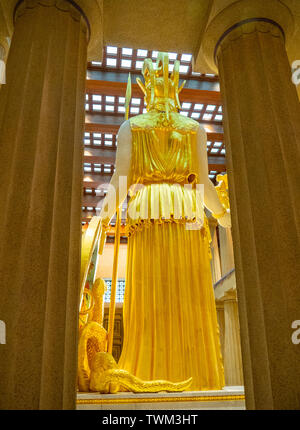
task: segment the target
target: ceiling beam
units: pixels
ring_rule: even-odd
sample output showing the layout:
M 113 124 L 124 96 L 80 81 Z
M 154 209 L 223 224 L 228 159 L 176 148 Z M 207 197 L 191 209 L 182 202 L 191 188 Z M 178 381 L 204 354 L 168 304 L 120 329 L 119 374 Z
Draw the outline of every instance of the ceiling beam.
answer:
M 105 150 L 101 151 L 100 149 L 99 154 L 100 155 L 96 154 L 97 150 L 92 148 L 87 150 L 85 148 L 84 155 L 84 163 L 103 164 L 115 164 L 116 155 L 116 151 L 108 151 L 106 152 Z
M 115 96 L 125 96 L 127 83 L 123 82 L 109 81 L 96 80 L 88 79 L 86 82 L 86 92 L 90 94 L 108 95 Z M 195 89 L 187 88 L 183 88 L 180 94 L 180 98 L 181 102 L 188 102 L 197 103 L 212 104 L 221 105 L 221 97 L 219 91 L 212 91 Z M 137 84 L 133 83 L 132 86 L 132 97 L 140 98 L 144 97 L 143 93 L 140 88 Z

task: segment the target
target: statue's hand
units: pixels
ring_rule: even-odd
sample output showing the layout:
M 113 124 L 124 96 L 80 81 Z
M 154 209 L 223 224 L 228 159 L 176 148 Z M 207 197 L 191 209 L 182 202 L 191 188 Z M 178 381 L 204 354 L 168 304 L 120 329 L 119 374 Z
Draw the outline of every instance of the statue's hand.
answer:
M 228 212 L 226 213 L 220 218 L 218 220 L 219 225 L 223 227 L 224 228 L 231 228 L 231 220 L 230 213 Z

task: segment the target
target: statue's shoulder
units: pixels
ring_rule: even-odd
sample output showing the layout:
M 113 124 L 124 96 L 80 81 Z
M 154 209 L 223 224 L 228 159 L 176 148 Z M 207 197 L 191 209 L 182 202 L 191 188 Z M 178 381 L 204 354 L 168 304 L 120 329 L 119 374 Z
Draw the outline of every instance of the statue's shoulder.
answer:
M 132 130 L 156 128 L 159 122 L 160 114 L 160 113 L 155 111 L 151 111 L 146 113 L 135 116 L 131 118 L 130 119 L 130 125 Z
M 171 112 L 169 118 L 167 122 L 165 113 L 155 111 L 151 111 L 144 114 L 138 115 L 134 117 L 130 118 L 130 125 L 132 130 L 145 129 L 150 129 L 170 126 L 175 129 L 180 130 L 187 132 L 197 132 L 199 127 L 199 123 L 191 118 L 182 115 L 176 112 Z
M 172 112 L 171 115 L 172 126 L 177 129 L 180 130 L 188 132 L 197 132 L 197 131 L 199 127 L 199 123 L 193 119 L 180 114 L 176 112 Z

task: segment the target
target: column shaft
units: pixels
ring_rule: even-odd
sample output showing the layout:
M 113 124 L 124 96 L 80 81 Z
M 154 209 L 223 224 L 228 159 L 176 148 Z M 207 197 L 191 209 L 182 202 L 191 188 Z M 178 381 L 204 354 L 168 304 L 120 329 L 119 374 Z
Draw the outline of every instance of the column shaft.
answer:
M 223 360 L 223 366 L 224 364 L 224 357 L 225 329 L 225 323 L 224 306 L 224 302 L 220 300 L 216 300 L 217 320 L 218 318 L 219 334 L 221 347 L 221 351 Z
M 220 227 L 219 228 L 220 253 L 221 269 L 222 277 L 229 273 L 234 267 L 234 258 L 233 249 L 232 236 L 231 229 L 227 228 L 227 229 Z
M 18 8 L 14 32 L 7 65 L 7 84 L 1 89 L 0 110 L 0 192 L 2 207 L 0 218 L 0 274 L 1 290 L 0 315 L 7 328 L 7 344 L 0 348 L 0 409 L 70 409 L 75 407 L 77 363 L 77 343 L 79 279 L 81 231 L 82 144 L 84 120 L 84 102 L 87 53 L 87 33 L 86 24 L 81 14 L 67 1 L 56 0 L 24 1 Z
M 6 61 L 8 44 L 7 41 L 3 42 L 3 39 L 0 38 L 0 90 L 3 83 L 4 84 L 6 80 L 5 75 L 5 65 Z
M 229 32 L 220 44 L 217 56 L 224 108 L 224 124 L 227 155 L 237 282 L 247 408 L 271 408 L 287 409 L 300 407 L 300 380 L 299 347 L 291 342 L 292 329 L 290 324 L 300 316 L 300 295 L 299 291 L 300 265 L 300 108 L 295 87 L 291 80 L 291 72 L 281 31 L 274 23 L 252 22 L 240 26 Z
M 211 263 L 212 274 L 213 282 L 214 284 L 219 281 L 222 275 L 221 272 L 221 266 L 219 248 L 217 233 L 217 227 L 214 223 L 214 225 L 210 225 L 210 230 L 212 239 L 211 246 L 211 252 L 212 256 Z
M 224 322 L 225 328 L 224 351 L 224 361 L 225 381 L 227 386 L 243 385 L 242 357 L 241 356 L 240 332 L 238 312 L 238 307 L 236 298 L 228 298 L 224 297 Z

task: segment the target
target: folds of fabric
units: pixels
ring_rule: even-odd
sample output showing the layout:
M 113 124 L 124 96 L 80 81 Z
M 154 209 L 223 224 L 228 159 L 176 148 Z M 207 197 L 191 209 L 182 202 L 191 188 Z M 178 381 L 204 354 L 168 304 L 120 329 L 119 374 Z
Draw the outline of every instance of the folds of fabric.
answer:
M 156 222 L 160 223 L 169 221 L 178 223 L 187 221 L 195 223 L 201 228 L 205 222 L 205 216 L 203 206 L 203 193 L 201 187 L 191 185 L 186 183 L 183 187 L 178 184 L 160 183 L 146 185 L 140 184 L 135 187 L 135 191 L 129 202 L 126 225 L 129 234 L 151 223 Z M 210 233 L 208 228 L 207 233 Z
M 119 363 L 120 367 L 145 380 L 166 379 L 175 382 L 193 377 L 192 390 L 210 390 L 221 389 L 224 385 L 224 378 L 214 296 L 211 277 L 209 255 L 207 251 L 207 237 L 203 228 L 188 229 L 186 223 L 165 222 L 154 223 L 147 228 L 139 230 L 129 237 L 128 248 L 127 273 L 124 307 L 124 337 L 123 350 Z

